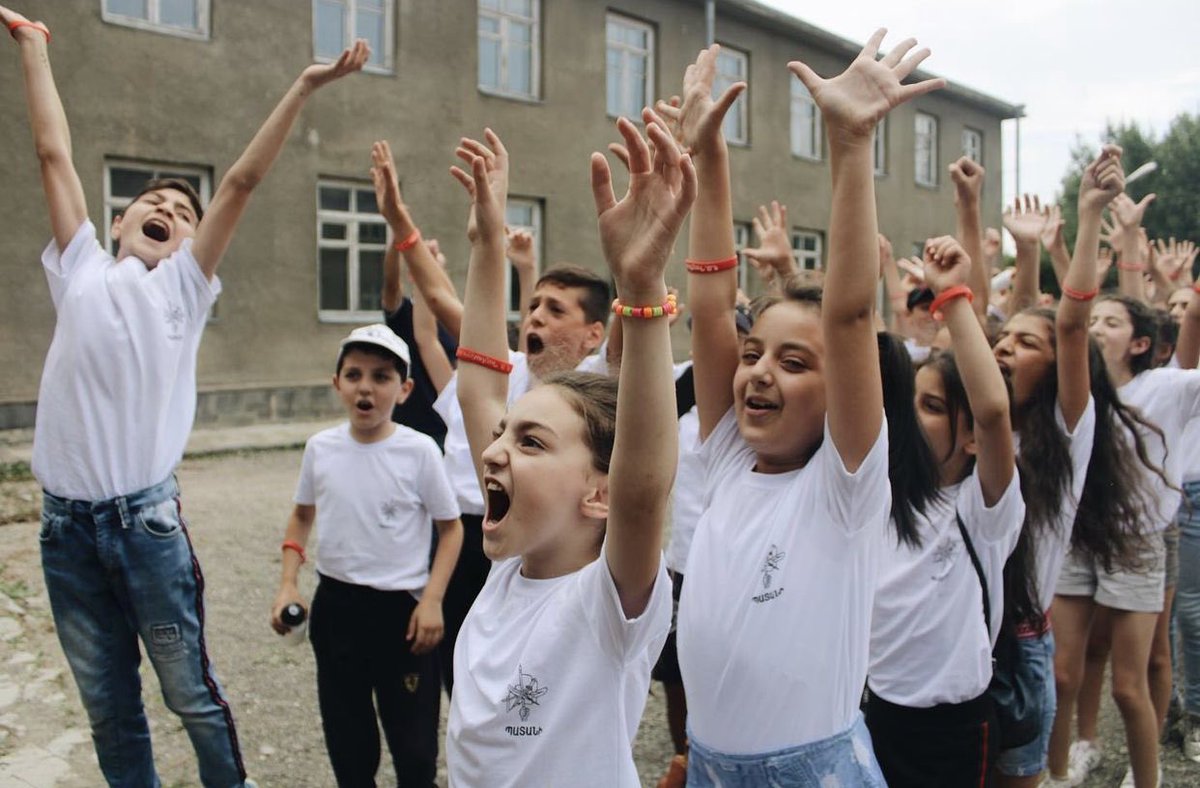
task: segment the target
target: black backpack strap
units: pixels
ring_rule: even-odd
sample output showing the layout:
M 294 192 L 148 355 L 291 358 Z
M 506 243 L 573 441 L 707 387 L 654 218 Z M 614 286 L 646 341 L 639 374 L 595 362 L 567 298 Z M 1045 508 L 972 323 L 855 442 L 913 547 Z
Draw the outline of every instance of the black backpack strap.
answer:
M 955 514 L 958 528 L 982 589 L 982 598 L 985 627 L 985 631 L 991 634 L 990 617 L 990 601 L 987 581 L 982 566 L 969 535 L 959 514 L 956 509 Z
M 677 409 L 677 418 L 681 418 L 689 412 L 696 403 L 694 385 L 694 378 L 693 367 L 689 365 L 687 369 L 683 372 L 675 382 L 675 390 Z

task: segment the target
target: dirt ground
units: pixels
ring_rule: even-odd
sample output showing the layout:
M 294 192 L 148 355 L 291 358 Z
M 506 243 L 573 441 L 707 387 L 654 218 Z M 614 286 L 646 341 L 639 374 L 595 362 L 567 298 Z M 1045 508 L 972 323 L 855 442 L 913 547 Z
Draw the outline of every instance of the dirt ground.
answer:
M 323 744 L 317 709 L 312 653 L 307 646 L 287 647 L 270 630 L 266 620 L 278 579 L 279 543 L 300 463 L 299 451 L 277 451 L 187 460 L 179 470 L 185 513 L 207 579 L 207 633 L 218 674 L 230 695 L 249 772 L 263 786 L 299 788 L 334 785 Z M 1 481 L 0 490 L 0 540 L 0 785 L 77 788 L 102 785 L 77 693 L 55 637 L 41 577 L 37 540 L 38 488 L 32 481 Z M 175 788 L 198 785 L 192 750 L 181 725 L 163 706 L 153 671 L 144 666 L 143 681 L 158 767 L 164 786 Z M 671 754 L 661 690 L 653 688 L 635 747 L 635 759 L 644 784 L 654 786 Z M 1102 723 L 1105 762 L 1087 786 L 1117 786 L 1125 769 L 1123 733 L 1110 700 L 1105 700 Z M 1200 767 L 1183 759 L 1176 745 L 1164 748 L 1165 786 L 1200 786 Z M 380 772 L 380 785 L 394 785 L 386 750 Z M 305 593 L 312 591 L 312 572 L 304 572 Z

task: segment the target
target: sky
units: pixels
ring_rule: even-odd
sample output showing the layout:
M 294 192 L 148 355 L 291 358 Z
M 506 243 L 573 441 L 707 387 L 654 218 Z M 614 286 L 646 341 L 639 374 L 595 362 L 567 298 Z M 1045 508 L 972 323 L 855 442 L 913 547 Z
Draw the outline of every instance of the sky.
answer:
M 970 0 L 858 0 L 837 2 L 804 0 L 759 0 L 771 6 L 851 40 L 863 43 L 880 25 L 890 30 L 883 47 L 912 35 L 933 52 L 922 68 L 950 80 L 1026 108 L 1026 117 L 1020 121 L 1020 179 L 1022 191 L 1053 197 L 1070 160 L 1069 150 L 1078 137 L 1096 147 L 1107 121 L 1132 121 L 1160 136 L 1175 116 L 1183 112 L 1200 113 L 1200 2 L 1196 0 L 1012 0 L 1005 2 Z M 1015 122 L 1004 122 L 1004 195 L 1011 201 L 1016 173 Z

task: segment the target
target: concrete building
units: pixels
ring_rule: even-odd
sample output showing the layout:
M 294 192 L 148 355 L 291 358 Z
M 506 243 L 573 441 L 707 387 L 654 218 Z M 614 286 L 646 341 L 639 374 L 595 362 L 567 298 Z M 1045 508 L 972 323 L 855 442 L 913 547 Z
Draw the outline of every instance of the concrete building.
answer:
M 336 343 L 351 325 L 378 320 L 380 269 L 386 238 L 368 177 L 370 145 L 377 138 L 392 141 L 405 197 L 427 237 L 439 237 L 456 281 L 464 281 L 467 256 L 465 196 L 447 173 L 457 139 L 491 126 L 503 136 L 513 156 L 509 223 L 535 228 L 543 264 L 568 260 L 603 270 L 588 179 L 588 155 L 616 139 L 613 116 L 634 113 L 648 100 L 678 92 L 684 69 L 707 40 L 704 2 L 694 0 L 26 0 L 20 10 L 48 23 L 54 34 L 50 55 L 73 133 L 74 156 L 93 220 L 103 229 L 145 177 L 183 173 L 208 196 L 291 81 L 314 58 L 333 58 L 355 34 L 370 39 L 374 52 L 368 72 L 331 85 L 310 100 L 269 177 L 257 191 L 220 270 L 225 289 L 199 351 L 199 423 L 313 415 L 334 407 L 327 391 Z M 721 80 L 747 79 L 749 88 L 727 122 L 739 243 L 753 242 L 748 225 L 758 204 L 777 198 L 789 206 L 795 246 L 804 266 L 822 266 L 830 191 L 826 146 L 816 108 L 784 64 L 800 58 L 824 74 L 840 72 L 861 46 L 748 0 L 721 0 L 716 4 L 715 37 L 723 46 Z M 900 108 L 884 123 L 876 145 L 880 224 L 899 252 L 954 227 L 953 192 L 945 166 L 966 151 L 990 171 L 982 206 L 987 223 L 1000 221 L 1001 121 L 1018 116 L 1020 108 L 954 83 Z M 0 292 L 0 428 L 31 425 L 41 369 L 55 319 L 38 257 L 50 235 L 14 51 L 0 74 L 0 134 L 6 152 L 0 164 L 0 259 L 5 285 Z M 687 352 L 681 327 L 676 349 Z

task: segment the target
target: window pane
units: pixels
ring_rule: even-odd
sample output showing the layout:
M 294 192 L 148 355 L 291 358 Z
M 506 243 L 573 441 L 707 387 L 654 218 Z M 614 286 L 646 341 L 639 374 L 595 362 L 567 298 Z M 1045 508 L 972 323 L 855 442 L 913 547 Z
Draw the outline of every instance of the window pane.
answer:
M 200 26 L 197 17 L 197 0 L 159 0 L 159 20 L 161 24 L 195 30 Z
M 485 32 L 491 34 L 499 35 L 500 29 L 500 23 L 499 19 L 490 16 L 480 15 L 478 21 L 478 27 L 480 32 Z
M 315 54 L 320 57 L 334 58 L 338 57 L 345 47 L 345 37 L 343 10 L 342 4 L 331 0 L 316 0 L 314 7 L 314 42 Z
M 622 85 L 622 56 L 620 52 L 610 48 L 607 52 L 606 97 L 606 106 L 607 114 L 614 116 L 622 114 L 621 99 Z
M 507 89 L 514 92 L 530 95 L 533 93 L 531 68 L 532 50 L 527 46 L 510 44 L 508 60 Z
M 499 10 L 500 0 L 480 0 L 480 8 Z
M 368 62 L 370 65 L 383 66 L 386 53 L 384 39 L 384 15 L 382 11 L 364 10 L 360 7 L 356 12 L 356 36 L 367 40 L 371 50 Z
M 497 40 L 486 38 L 481 34 L 479 38 L 479 73 L 478 77 L 480 86 L 494 89 L 499 88 L 500 58 L 500 46 Z
M 505 220 L 508 225 L 528 228 L 532 228 L 534 224 L 534 206 L 529 203 L 523 203 L 510 201 L 506 207 L 506 215 Z
M 115 197 L 125 197 L 130 198 L 137 194 L 151 176 L 150 172 L 143 170 L 137 170 L 113 167 L 110 172 L 111 195 Z
M 319 192 L 319 205 L 321 209 L 325 210 L 350 211 L 350 189 L 331 187 L 320 187 Z
M 339 240 L 345 240 L 347 237 L 347 225 L 339 223 L 330 223 L 326 222 L 321 224 L 321 231 L 320 235 L 322 239 Z
M 630 57 L 629 84 L 629 95 L 626 115 L 633 117 L 640 117 L 640 110 L 647 104 L 646 91 L 646 68 L 645 57 Z
M 356 191 L 356 211 L 360 213 L 378 213 L 378 209 L 374 189 L 360 189 Z
M 367 222 L 360 222 L 358 229 L 358 239 L 360 243 L 371 244 L 386 244 L 387 238 L 387 226 L 385 223 Z
M 533 12 L 532 4 L 532 0 L 504 0 L 505 10 L 518 15 L 526 17 L 531 17 Z
M 532 26 L 528 24 L 518 23 L 510 20 L 508 27 L 508 36 L 510 43 L 529 44 L 532 39 Z
M 380 251 L 359 251 L 359 289 L 358 310 L 378 310 L 382 308 L 381 300 L 382 276 L 384 252 Z
M 106 0 L 106 5 L 109 12 L 126 16 L 144 19 L 148 19 L 148 0 Z
M 319 308 L 323 310 L 345 310 L 349 308 L 347 286 L 348 276 L 347 249 L 321 249 L 319 254 L 320 264 L 320 299 Z

